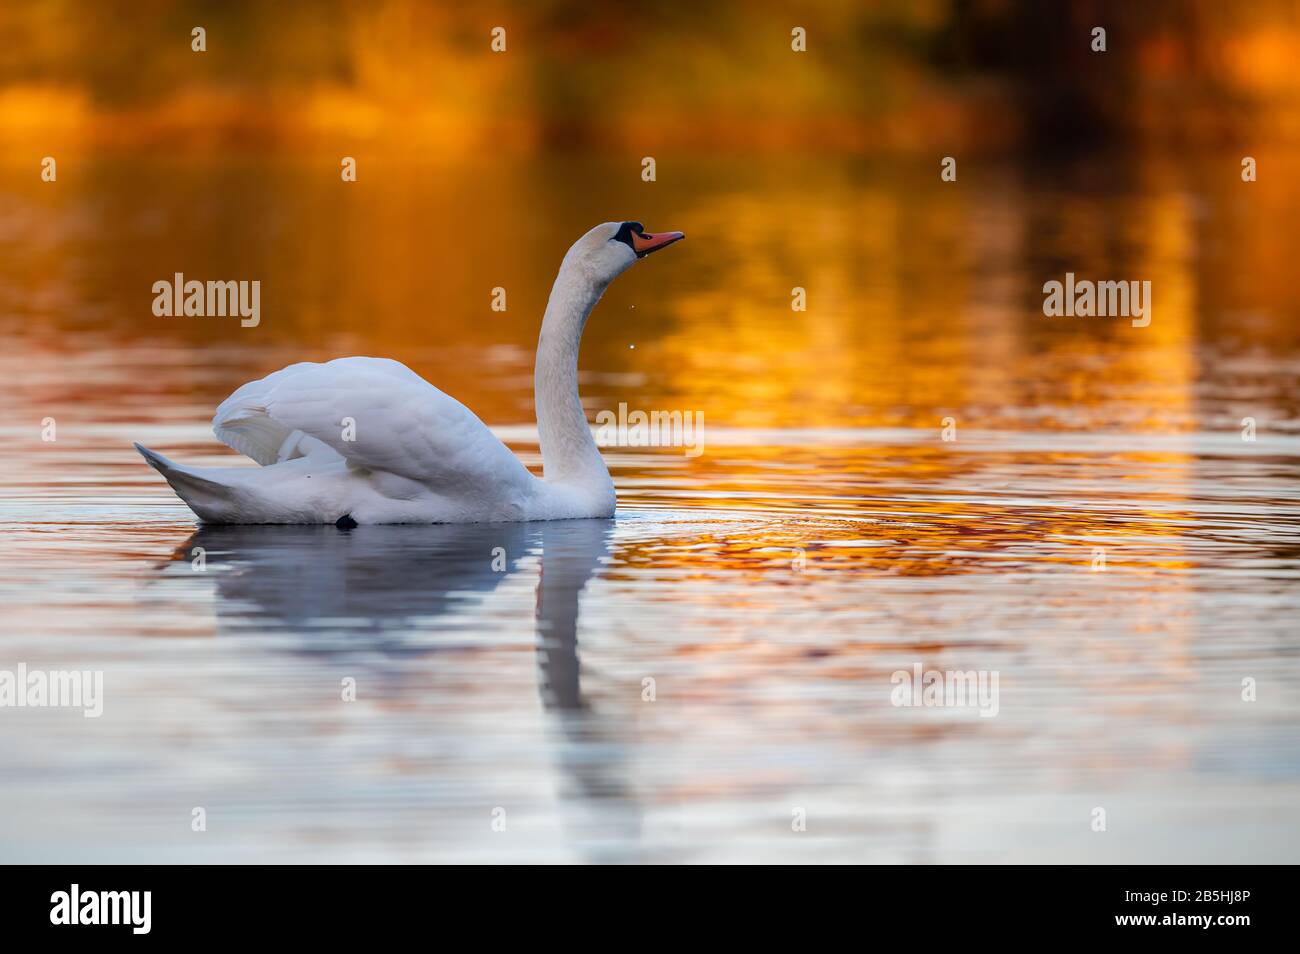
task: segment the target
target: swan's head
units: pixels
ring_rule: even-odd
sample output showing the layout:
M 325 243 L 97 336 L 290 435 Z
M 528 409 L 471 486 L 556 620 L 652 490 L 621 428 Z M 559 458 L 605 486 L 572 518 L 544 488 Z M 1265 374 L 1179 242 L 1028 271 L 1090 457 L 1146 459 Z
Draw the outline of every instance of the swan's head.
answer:
M 639 221 L 604 223 L 593 228 L 575 243 L 565 256 L 564 266 L 581 268 L 598 285 L 606 285 L 641 258 L 685 238 L 682 232 L 647 233 Z

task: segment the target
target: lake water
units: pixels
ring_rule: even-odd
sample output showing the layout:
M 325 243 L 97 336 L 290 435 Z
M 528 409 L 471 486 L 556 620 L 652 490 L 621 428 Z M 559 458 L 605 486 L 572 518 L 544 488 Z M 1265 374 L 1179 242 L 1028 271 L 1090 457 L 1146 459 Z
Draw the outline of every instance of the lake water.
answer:
M 1300 299 L 1290 262 L 1300 178 L 1275 163 L 1258 184 L 1242 185 L 1234 157 L 1195 165 L 1138 155 L 1043 166 L 964 162 L 958 183 L 940 183 L 933 164 L 659 157 L 658 182 L 642 183 L 638 158 L 505 160 L 463 168 L 361 157 L 359 182 L 341 184 L 336 160 L 61 158 L 55 185 L 10 159 L 0 170 L 0 438 L 0 669 L 102 670 L 103 716 L 56 708 L 0 708 L 0 861 L 483 861 L 1152 862 L 1300 861 Z M 395 357 L 467 403 L 536 469 L 530 370 L 540 314 L 562 251 L 594 222 L 630 217 L 689 238 L 622 276 L 593 314 L 580 361 L 586 406 L 703 413 L 705 449 L 608 447 L 620 508 L 613 521 L 438 527 L 202 527 L 130 447 L 136 439 L 184 462 L 235 463 L 207 428 L 214 406 L 239 384 L 292 361 L 361 353 Z M 262 281 L 262 322 L 153 316 L 151 285 L 173 276 Z M 1042 284 L 1070 271 L 1085 279 L 1152 281 L 1152 320 L 1044 317 Z M 997 673 L 997 711 L 893 705 L 891 674 L 925 670 Z M 494 287 L 507 289 L 507 311 L 490 310 Z M 807 311 L 791 311 L 794 287 L 806 289 Z

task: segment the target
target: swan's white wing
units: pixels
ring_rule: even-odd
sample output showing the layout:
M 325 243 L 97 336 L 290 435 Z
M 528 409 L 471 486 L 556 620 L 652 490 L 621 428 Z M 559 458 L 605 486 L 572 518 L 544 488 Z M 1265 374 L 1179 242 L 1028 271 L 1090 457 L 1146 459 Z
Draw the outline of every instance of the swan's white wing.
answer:
M 448 494 L 460 492 L 475 496 L 507 486 L 526 490 L 534 479 L 514 454 L 466 407 L 396 361 L 352 356 L 323 363 L 294 364 L 238 389 L 218 409 L 212 425 L 219 439 L 265 465 L 294 455 L 295 432 L 301 432 L 345 458 L 350 466 L 396 474 Z
M 222 442 L 266 467 L 294 456 L 304 456 L 309 448 L 304 448 L 302 454 L 295 453 L 298 444 L 305 443 L 294 438 L 303 434 L 258 411 L 265 406 L 261 400 L 272 393 L 276 385 L 288 377 L 322 367 L 314 362 L 302 362 L 288 366 L 263 378 L 243 385 L 219 406 L 212 422 L 214 433 Z M 336 457 L 332 450 L 314 438 L 308 438 L 309 443 Z

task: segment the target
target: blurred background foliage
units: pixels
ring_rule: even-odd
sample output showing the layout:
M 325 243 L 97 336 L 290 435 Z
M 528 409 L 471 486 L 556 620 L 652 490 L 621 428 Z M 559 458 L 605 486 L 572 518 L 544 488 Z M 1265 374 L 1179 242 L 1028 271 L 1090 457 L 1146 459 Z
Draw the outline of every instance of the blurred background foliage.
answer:
M 570 0 L 460 4 L 391 0 L 279 0 L 269 3 L 210 0 L 138 0 L 96 3 L 47 0 L 0 6 L 0 140 L 11 147 L 209 150 L 235 147 L 337 150 L 339 146 L 453 155 L 490 148 L 524 152 L 555 148 L 803 151 L 866 154 L 928 150 L 991 152 L 1019 148 L 1084 150 L 1134 140 L 1172 149 L 1230 147 L 1252 142 L 1290 143 L 1300 137 L 1300 13 L 1292 0 L 1110 0 L 881 0 L 872 3 L 663 0 L 598 5 Z M 808 53 L 791 52 L 791 28 L 806 28 Z M 1107 53 L 1091 52 L 1092 27 L 1107 29 Z M 507 52 L 489 51 L 494 26 L 507 29 Z M 207 52 L 191 51 L 191 29 L 205 28 Z

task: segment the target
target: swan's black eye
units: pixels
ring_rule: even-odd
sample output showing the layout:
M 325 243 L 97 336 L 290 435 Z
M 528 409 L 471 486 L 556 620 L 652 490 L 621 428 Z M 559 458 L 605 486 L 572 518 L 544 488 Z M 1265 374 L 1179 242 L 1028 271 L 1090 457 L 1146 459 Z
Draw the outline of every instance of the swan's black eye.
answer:
M 620 241 L 627 245 L 631 250 L 636 251 L 632 241 L 633 232 L 638 235 L 644 237 L 643 226 L 640 222 L 630 221 L 621 223 L 619 230 L 613 238 L 613 240 Z

